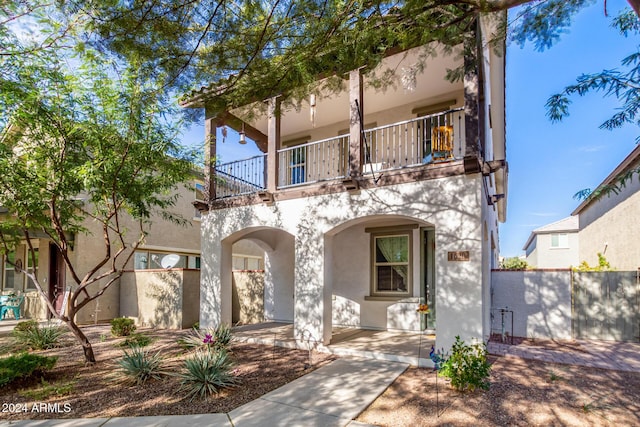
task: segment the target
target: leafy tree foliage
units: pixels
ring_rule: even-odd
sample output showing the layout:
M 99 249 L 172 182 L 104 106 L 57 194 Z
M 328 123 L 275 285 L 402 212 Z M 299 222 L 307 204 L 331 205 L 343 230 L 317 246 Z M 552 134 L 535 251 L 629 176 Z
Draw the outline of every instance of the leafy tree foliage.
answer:
M 522 259 L 518 257 L 508 257 L 501 261 L 500 267 L 501 269 L 512 270 L 526 270 L 530 267 L 526 260 Z
M 32 0 L 1 1 L 0 6 L 0 153 L 0 204 L 10 212 L 0 229 L 5 252 L 36 229 L 53 238 L 68 264 L 69 234 L 86 232 L 82 219 L 89 217 L 101 224 L 106 249 L 103 260 L 88 272 L 77 272 L 69 265 L 76 286 L 67 317 L 62 318 L 85 345 L 86 358 L 93 359 L 91 347 L 73 322 L 73 315 L 117 279 L 120 264 L 129 256 L 131 247 L 123 240 L 122 211 L 144 223 L 154 209 L 166 209 L 173 202 L 161 194 L 177 182 L 187 167 L 166 155 L 179 156 L 172 138 L 175 131 L 156 119 L 160 111 L 168 111 L 167 97 L 213 82 L 225 88 L 210 106 L 225 109 L 278 94 L 293 102 L 320 88 L 314 86 L 319 76 L 338 76 L 361 65 L 373 69 L 388 52 L 438 41 L 448 50 L 462 44 L 470 56 L 478 15 L 521 6 L 511 36 L 517 43 L 532 42 L 541 49 L 549 46 L 570 26 L 571 16 L 593 1 L 585 0 L 373 0 L 365 2 L 336 0 L 205 2 L 190 0 L 59 0 L 48 3 Z M 424 67 L 436 50 L 426 48 L 417 69 Z M 113 59 L 108 71 L 94 60 L 99 56 Z M 340 78 L 331 80 L 323 90 L 340 90 Z M 500 21 L 501 33 L 493 35 L 499 40 L 507 29 L 506 21 Z M 466 70 L 451 70 L 449 78 L 460 78 Z M 633 108 L 617 120 L 632 119 Z M 378 78 L 381 85 L 389 83 L 384 74 Z M 637 14 L 638 0 L 629 0 Z M 99 291 L 90 294 L 93 284 L 99 284 Z M 88 59 L 88 65 L 68 73 Z M 598 88 L 597 79 L 588 88 Z
M 582 261 L 578 267 L 574 267 L 573 270 L 579 272 L 588 272 L 615 271 L 615 268 L 612 268 L 610 264 L 602 253 L 598 252 L 597 254 L 598 258 L 598 266 L 593 266 L 589 265 L 586 261 Z
M 620 108 L 613 116 L 600 125 L 600 128 L 612 130 L 623 126 L 628 123 L 640 126 L 640 44 L 637 51 L 631 53 L 622 60 L 618 68 L 604 70 L 591 74 L 583 74 L 577 78 L 576 83 L 568 86 L 560 93 L 551 96 L 547 101 L 548 115 L 552 121 L 559 121 L 569 115 L 569 107 L 571 103 L 571 97 L 575 95 L 583 96 L 591 92 L 599 92 L 606 96 L 615 96 L 620 102 Z M 595 200 L 605 195 L 618 194 L 636 175 L 640 175 L 640 166 L 625 171 L 615 178 L 613 182 L 601 186 L 592 191 L 588 188 L 578 191 L 573 197 L 580 200 L 590 199 Z M 623 12 L 613 20 L 612 25 L 625 37 L 637 37 L 640 33 L 640 20 L 634 11 L 628 10 Z M 640 135 L 635 140 L 640 143 Z
M 552 121 L 558 121 L 569 115 L 570 95 L 576 95 L 583 96 L 589 92 L 596 91 L 601 92 L 606 96 L 614 96 L 620 100 L 622 104 L 621 109 L 612 117 L 603 123 L 600 128 L 611 129 L 620 127 L 627 123 L 633 123 L 640 126 L 640 118 L 638 114 L 640 110 L 640 83 L 638 79 L 640 71 L 640 51 L 635 51 L 621 61 L 621 68 L 606 70 L 591 74 L 584 74 L 578 77 L 576 83 L 566 87 L 563 91 L 550 97 L 547 103 L 548 115 Z M 618 29 L 623 36 L 627 37 L 631 35 L 637 37 L 640 33 L 640 21 L 634 12 L 627 10 L 617 17 L 611 25 Z
M 171 110 L 158 92 L 139 79 L 134 70 L 114 80 L 106 66 L 88 55 L 82 58 L 59 58 L 49 51 L 46 55 L 31 50 L 27 55 L 10 55 L 0 59 L 0 205 L 5 212 L 0 219 L 0 253 L 10 253 L 23 241 L 28 247 L 32 265 L 37 265 L 32 239 L 45 236 L 57 247 L 67 267 L 67 275 L 73 283 L 66 313 L 57 313 L 35 271 L 23 271 L 33 282 L 52 315 L 64 322 L 82 345 L 87 362 L 95 362 L 92 346 L 74 321 L 78 311 L 103 294 L 122 274 L 122 270 L 145 235 L 146 223 L 155 211 L 170 220 L 181 221 L 168 212 L 177 199 L 169 192 L 191 174 L 191 164 L 176 142 L 177 130 L 160 114 Z M 71 261 L 72 235 L 89 232 L 88 222 L 99 225 L 104 250 L 94 265 L 83 271 Z M 5 36 L 3 43 L 16 50 L 22 49 L 18 42 Z M 67 71 L 75 67 L 73 74 Z

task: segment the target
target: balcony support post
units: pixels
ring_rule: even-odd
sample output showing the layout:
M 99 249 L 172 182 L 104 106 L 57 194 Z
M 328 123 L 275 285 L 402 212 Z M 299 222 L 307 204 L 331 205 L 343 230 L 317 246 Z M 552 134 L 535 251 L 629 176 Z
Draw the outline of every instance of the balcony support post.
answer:
M 205 156 L 204 179 L 204 195 L 206 199 L 207 206 L 211 207 L 212 204 L 216 198 L 216 173 L 215 169 L 216 161 L 216 132 L 217 128 L 216 123 L 216 117 L 205 117 Z
M 268 100 L 268 122 L 267 143 L 268 147 L 267 154 L 267 164 L 266 171 L 267 175 L 266 179 L 267 187 L 267 192 L 272 194 L 276 192 L 278 183 L 278 178 L 279 174 L 278 167 L 278 151 L 280 148 L 281 143 L 280 139 L 281 125 L 281 120 L 280 101 L 279 97 L 273 97 Z
M 465 131 L 465 156 L 483 156 L 484 128 L 484 91 L 482 69 L 482 46 L 480 45 L 479 28 L 479 23 L 476 19 L 474 30 L 465 40 L 464 75 L 464 109 Z
M 363 125 L 360 118 L 364 116 L 363 87 L 364 89 L 363 80 L 362 69 L 358 69 L 350 71 L 349 76 L 349 96 L 350 104 L 349 141 L 349 155 L 348 176 L 352 178 L 357 178 L 361 175 L 362 159 L 362 131 Z

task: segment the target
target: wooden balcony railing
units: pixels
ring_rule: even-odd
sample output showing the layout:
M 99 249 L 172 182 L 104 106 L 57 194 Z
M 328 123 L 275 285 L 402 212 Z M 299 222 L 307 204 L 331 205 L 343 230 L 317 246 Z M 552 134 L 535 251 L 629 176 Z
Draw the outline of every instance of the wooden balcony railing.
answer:
M 463 142 L 463 107 L 451 110 L 365 130 L 363 140 L 361 169 L 363 174 L 415 166 L 461 158 L 464 151 Z M 277 188 L 281 189 L 344 178 L 349 174 L 349 134 L 280 149 L 276 152 L 277 166 Z M 247 159 L 216 165 L 216 199 L 256 193 L 267 190 L 267 153 Z

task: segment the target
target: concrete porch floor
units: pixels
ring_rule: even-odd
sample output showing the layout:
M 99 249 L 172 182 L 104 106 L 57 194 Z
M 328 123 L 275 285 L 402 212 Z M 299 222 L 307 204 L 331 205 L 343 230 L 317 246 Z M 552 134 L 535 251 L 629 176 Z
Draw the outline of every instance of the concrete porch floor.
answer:
M 339 327 L 334 327 L 331 342 L 328 346 L 323 345 L 314 341 L 306 341 L 307 349 L 343 356 L 354 356 L 379 360 L 408 363 L 415 366 L 428 367 L 432 366 L 429 354 L 432 345 L 435 345 L 435 335 L 426 333 L 373 330 Z M 238 341 L 289 348 L 295 348 L 295 342 L 293 338 L 293 324 L 273 322 L 237 326 L 233 327 L 234 336 Z

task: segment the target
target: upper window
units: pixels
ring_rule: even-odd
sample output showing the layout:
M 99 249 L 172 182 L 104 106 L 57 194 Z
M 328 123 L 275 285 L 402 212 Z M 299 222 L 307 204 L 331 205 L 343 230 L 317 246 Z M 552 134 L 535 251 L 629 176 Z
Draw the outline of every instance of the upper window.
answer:
M 372 235 L 372 294 L 382 296 L 405 296 L 410 294 L 411 284 L 411 234 L 409 232 L 381 235 Z
M 565 234 L 552 234 L 551 237 L 551 248 L 567 248 L 569 247 L 569 243 L 568 234 L 564 233 Z

